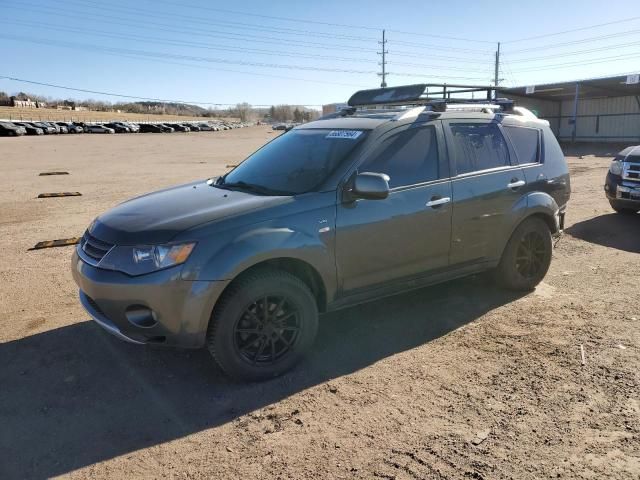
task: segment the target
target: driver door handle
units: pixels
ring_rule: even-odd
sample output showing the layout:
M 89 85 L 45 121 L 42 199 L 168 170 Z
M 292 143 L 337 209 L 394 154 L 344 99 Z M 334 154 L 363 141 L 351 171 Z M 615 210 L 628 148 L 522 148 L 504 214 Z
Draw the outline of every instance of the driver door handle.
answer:
M 510 183 L 508 183 L 507 187 L 513 190 L 525 185 L 527 183 L 523 180 L 520 180 L 516 178 L 513 178 Z
M 450 202 L 452 198 L 448 197 L 445 197 L 433 196 L 430 201 L 426 203 L 427 208 L 428 207 L 437 208 L 437 207 Z

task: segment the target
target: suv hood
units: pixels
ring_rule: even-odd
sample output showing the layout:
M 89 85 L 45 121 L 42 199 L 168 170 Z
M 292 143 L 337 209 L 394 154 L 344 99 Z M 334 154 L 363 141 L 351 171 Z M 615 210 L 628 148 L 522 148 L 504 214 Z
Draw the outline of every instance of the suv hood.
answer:
M 206 181 L 199 181 L 147 194 L 127 201 L 98 217 L 89 228 L 89 232 L 95 237 L 105 242 L 122 245 L 147 244 L 157 244 L 171 241 L 178 233 L 198 225 L 245 213 L 254 210 L 271 207 L 288 201 L 291 197 L 283 196 L 262 196 L 239 191 L 225 190 L 208 185 Z

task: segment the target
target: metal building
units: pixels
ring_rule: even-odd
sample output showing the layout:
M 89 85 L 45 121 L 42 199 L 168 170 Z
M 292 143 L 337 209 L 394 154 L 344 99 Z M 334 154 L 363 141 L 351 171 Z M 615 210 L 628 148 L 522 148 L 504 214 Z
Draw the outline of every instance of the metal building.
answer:
M 621 76 L 572 81 L 531 86 L 502 89 L 500 95 L 514 100 L 517 104 L 536 111 L 539 117 L 549 120 L 552 129 L 560 141 L 589 142 L 640 142 L 640 75 L 626 75 Z

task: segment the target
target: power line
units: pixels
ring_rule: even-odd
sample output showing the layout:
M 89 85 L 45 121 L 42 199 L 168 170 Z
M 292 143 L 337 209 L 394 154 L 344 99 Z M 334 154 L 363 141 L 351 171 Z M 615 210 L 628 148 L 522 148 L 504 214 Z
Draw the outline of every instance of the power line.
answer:
M 166 99 L 137 96 L 108 92 L 84 89 L 48 83 L 18 78 L 0 74 L 0 79 L 5 79 L 17 82 L 25 83 L 56 88 L 72 91 L 122 98 L 138 100 L 153 101 L 167 103 L 172 103 L 198 105 L 211 105 L 230 106 L 235 105 L 239 102 L 233 103 L 211 102 Z M 270 107 L 267 104 L 259 105 L 255 104 L 254 107 Z M 305 106 L 322 106 L 309 104 Z
M 173 13 L 169 14 L 163 13 L 152 13 L 146 10 L 142 10 L 127 6 L 125 9 L 117 8 L 88 0 L 80 2 L 75 2 L 72 0 L 67 0 L 67 2 L 86 9 L 96 8 L 99 10 L 117 13 L 136 13 L 141 15 L 145 18 L 153 17 L 161 19 L 168 19 L 174 21 L 177 19 L 184 19 L 196 24 L 221 26 L 224 28 L 230 28 L 228 25 L 238 26 L 249 29 L 289 35 L 304 36 L 315 36 L 325 38 L 336 38 L 348 40 L 367 41 L 375 41 L 375 37 L 366 37 L 305 30 L 292 29 L 283 27 L 271 27 L 241 22 L 227 21 L 222 22 L 218 21 L 205 20 L 200 17 L 196 17 Z
M 0 38 L 45 45 L 52 45 L 61 46 L 66 48 L 79 49 L 91 51 L 105 51 L 115 53 L 121 53 L 162 58 L 172 58 L 199 62 L 216 63 L 247 66 L 270 68 L 316 71 L 332 73 L 367 74 L 375 75 L 377 72 L 370 70 L 361 70 L 349 69 L 329 68 L 310 66 L 280 64 L 259 62 L 254 62 L 207 57 L 201 57 L 186 55 L 173 54 L 166 52 L 155 52 L 102 46 L 98 45 L 82 44 L 46 39 L 40 39 L 29 37 L 24 37 L 13 35 L 0 34 Z
M 510 51 L 508 54 L 512 54 L 521 53 L 539 50 L 544 50 L 554 48 L 585 43 L 589 43 L 595 41 L 612 38 L 631 35 L 635 34 L 640 33 L 640 30 L 632 30 L 628 31 L 620 32 L 617 33 L 605 35 L 591 37 L 587 37 L 582 39 L 560 43 L 550 44 L 540 46 L 517 50 Z
M 497 43 L 494 41 L 484 40 L 464 38 L 460 37 L 449 36 L 436 34 L 431 34 L 420 32 L 414 32 L 399 30 L 389 30 L 389 32 L 400 34 L 418 36 L 458 41 L 478 43 L 493 44 Z
M 168 24 L 145 21 L 141 22 L 132 20 L 123 22 L 121 18 L 108 15 L 101 15 L 96 18 L 97 14 L 85 12 L 81 14 L 76 10 L 62 10 L 58 8 L 47 8 L 42 5 L 33 10 L 41 14 L 43 9 L 50 15 L 59 16 L 67 20 L 71 17 L 83 20 L 90 19 L 99 20 L 102 24 L 107 23 L 114 25 L 127 26 L 137 28 L 149 28 L 165 32 L 204 36 L 212 38 L 220 38 L 237 41 L 267 43 L 291 46 L 292 40 L 283 38 L 216 31 L 213 35 L 210 30 L 204 30 L 191 27 L 187 30 L 176 29 L 174 24 Z M 336 48 L 342 50 L 358 52 L 366 51 L 374 53 L 374 49 L 351 45 L 318 43 L 302 40 L 295 40 L 295 46 L 301 48 L 315 48 L 319 49 Z M 414 47 L 426 48 L 430 49 L 429 57 L 437 57 L 430 50 L 455 51 L 461 54 L 475 55 L 483 52 L 479 50 L 462 49 L 448 46 L 410 42 L 401 42 Z M 394 55 L 410 57 L 424 57 L 414 52 L 393 50 Z M 456 59 L 463 61 L 478 62 L 477 60 L 461 57 L 449 57 L 452 61 Z M 20 8 L 30 10 L 29 6 L 21 3 Z M 333 38 L 337 36 L 330 34 L 324 34 L 328 38 Z M 300 35 L 307 36 L 307 32 L 298 31 Z M 291 34 L 287 32 L 279 32 L 284 35 Z M 369 40 L 360 36 L 359 40 Z M 111 19 L 105 23 L 105 18 Z M 440 56 L 443 59 L 448 57 Z
M 487 55 L 492 55 L 494 54 L 489 52 L 485 50 L 471 49 L 445 46 L 428 44 L 395 40 L 390 40 L 391 43 L 406 46 L 411 46 L 425 48 L 429 49 L 434 48 L 445 50 L 455 51 L 462 52 Z
M 110 16 L 97 16 L 91 20 L 96 20 L 103 24 L 108 23 L 121 26 L 132 27 L 137 29 L 144 28 L 149 28 L 170 33 L 180 33 L 190 35 L 196 35 L 214 38 L 221 38 L 238 41 L 268 43 L 282 45 L 291 46 L 294 40 L 283 38 L 224 32 L 211 33 L 211 30 L 196 29 L 191 27 L 187 30 L 173 28 L 173 25 L 161 24 L 153 22 L 117 21 L 110 20 L 106 23 L 103 18 L 119 18 Z M 375 49 L 338 44 L 331 44 L 301 40 L 295 40 L 295 45 L 303 47 L 315 47 L 324 49 L 331 48 L 337 48 L 341 50 L 347 50 L 359 52 L 370 52 L 375 53 Z M 39 12 L 44 9 L 48 15 L 60 16 L 67 20 L 70 18 L 77 18 L 81 20 L 87 20 L 86 16 L 78 15 L 73 13 L 74 11 L 65 11 L 70 13 L 62 13 L 60 8 L 48 9 L 45 7 L 31 10 Z M 30 6 L 20 6 L 21 10 L 29 10 Z M 158 26 L 164 28 L 153 28 Z
M 562 67 L 578 66 L 596 64 L 602 63 L 606 63 L 617 60 L 626 60 L 630 59 L 639 58 L 640 54 L 626 54 L 624 55 L 619 55 L 615 56 L 603 57 L 586 61 L 579 61 L 557 64 L 548 65 L 523 69 L 515 70 L 517 73 L 533 71 L 546 70 Z
M 535 57 L 529 57 L 522 59 L 512 60 L 511 63 L 516 63 L 531 62 L 539 60 L 552 59 L 560 57 L 573 56 L 579 55 L 587 53 L 592 53 L 596 52 L 605 51 L 633 46 L 640 45 L 640 41 L 628 43 L 629 42 L 618 44 L 610 45 L 603 47 L 596 48 L 584 50 L 579 50 L 554 54 L 545 56 Z
M 312 24 L 353 29 L 360 29 L 372 31 L 380 31 L 383 27 L 375 27 L 359 25 L 326 22 L 292 18 L 259 14 L 209 7 L 187 5 L 181 4 L 184 7 L 206 11 L 211 11 L 228 13 L 247 16 L 300 23 Z M 413 35 L 451 40 L 471 42 L 482 43 L 488 43 L 495 44 L 491 41 L 463 38 L 420 32 L 413 32 L 398 30 L 388 30 L 398 34 Z M 166 0 L 156 0 L 154 1 L 168 5 L 174 5 Z
M 640 19 L 640 15 L 635 17 L 632 17 L 604 23 L 598 24 L 567 30 L 522 38 L 517 39 L 503 42 L 504 43 L 514 43 L 536 39 L 543 38 L 581 31 L 588 30 L 604 26 L 635 21 Z
M 376 63 L 375 59 L 368 60 L 360 58 L 350 57 L 341 57 L 304 53 L 245 48 L 240 47 L 214 46 L 199 42 L 186 42 L 174 40 L 170 40 L 160 37 L 153 37 L 138 35 L 131 35 L 115 34 L 99 30 L 91 30 L 65 27 L 43 23 L 35 22 L 28 22 L 17 20 L 13 20 L 6 25 L 20 25 L 31 26 L 64 32 L 86 34 L 88 35 L 129 40 L 143 40 L 170 45 L 191 47 L 212 50 L 262 54 L 266 55 L 304 58 L 316 60 L 320 59 L 350 62 L 372 63 Z

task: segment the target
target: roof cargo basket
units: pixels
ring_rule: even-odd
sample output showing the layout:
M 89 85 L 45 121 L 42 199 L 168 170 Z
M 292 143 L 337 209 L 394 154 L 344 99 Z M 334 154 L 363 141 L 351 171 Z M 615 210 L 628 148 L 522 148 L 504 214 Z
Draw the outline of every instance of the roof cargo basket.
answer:
M 513 101 L 502 98 L 497 98 L 498 87 L 492 86 L 463 85 L 453 84 L 434 84 L 430 83 L 364 90 L 353 93 L 347 104 L 352 107 L 359 107 L 381 105 L 391 105 L 395 106 L 410 105 L 428 105 L 435 111 L 445 111 L 447 104 L 471 104 L 476 103 L 497 105 L 502 111 L 511 111 L 513 107 Z M 475 93 L 479 94 L 477 99 Z M 471 94 L 471 99 L 467 96 Z

